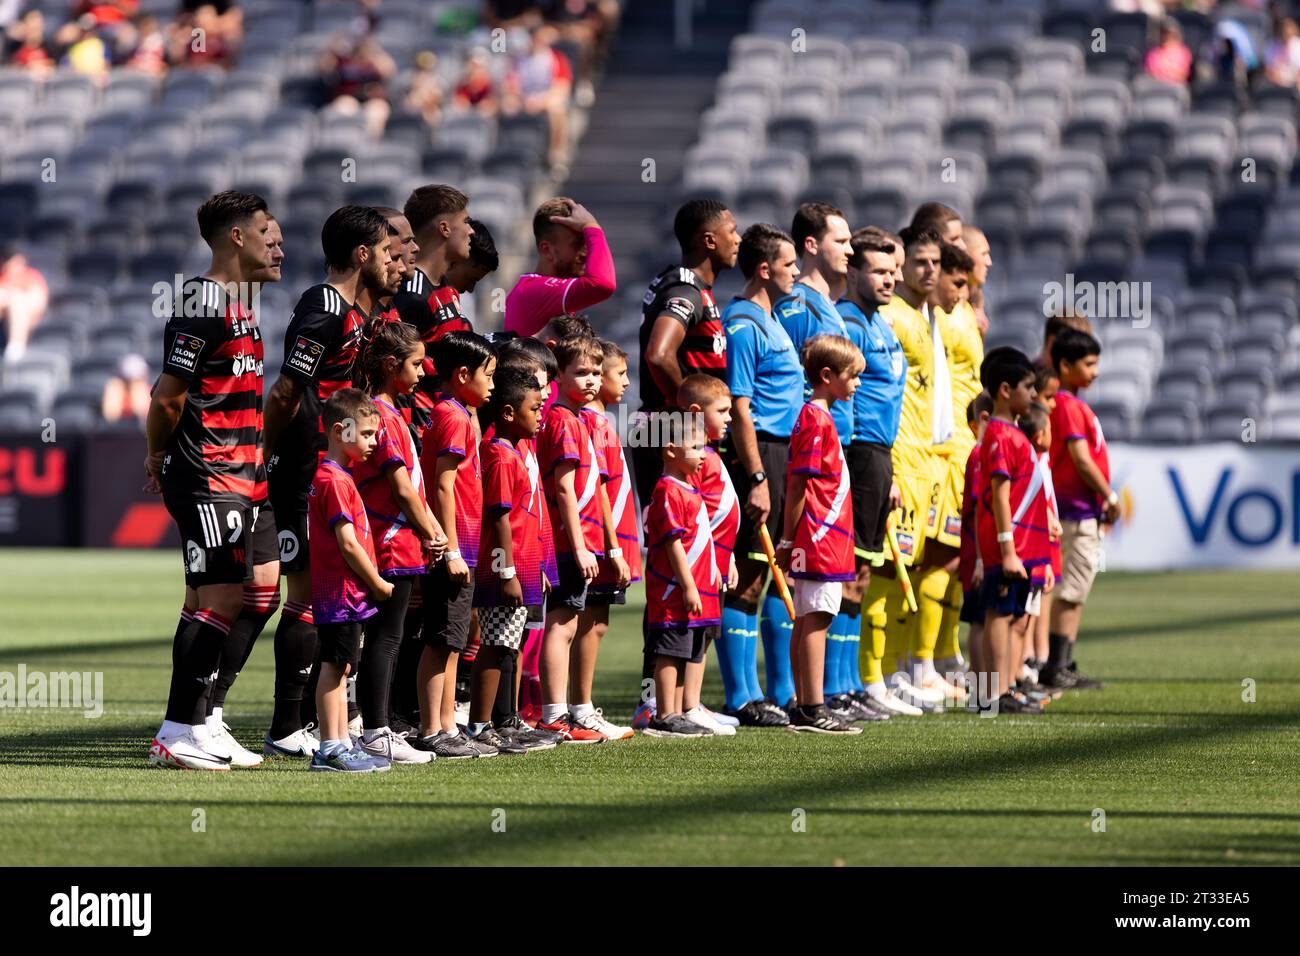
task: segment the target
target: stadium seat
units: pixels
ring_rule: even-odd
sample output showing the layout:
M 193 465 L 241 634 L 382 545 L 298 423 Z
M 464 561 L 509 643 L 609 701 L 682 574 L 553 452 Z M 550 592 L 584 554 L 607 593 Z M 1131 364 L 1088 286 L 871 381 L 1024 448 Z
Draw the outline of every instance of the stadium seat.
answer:
M 1100 422 L 1103 434 L 1111 441 L 1127 441 L 1136 437 L 1136 430 L 1137 413 L 1135 407 L 1126 400 L 1101 399 L 1090 402 L 1093 410 Z
M 854 79 L 869 77 L 890 80 L 905 73 L 909 69 L 910 57 L 907 49 L 903 44 L 873 37 L 855 37 L 850 42 L 849 72 Z
M 1190 443 L 1198 440 L 1200 433 L 1200 414 L 1195 400 L 1172 398 L 1162 398 L 1150 403 L 1144 410 L 1142 417 L 1141 439 L 1145 441 Z
M 1161 81 L 1145 76 L 1141 76 L 1134 79 L 1133 88 L 1132 117 L 1134 121 L 1161 121 L 1174 124 L 1190 109 L 1190 96 L 1186 87 Z
M 1169 360 L 1163 365 L 1156 389 L 1157 399 L 1163 401 L 1184 400 L 1198 405 L 1214 398 L 1214 377 L 1210 369 L 1202 365 Z
M 1207 440 L 1240 442 L 1248 425 L 1248 420 L 1259 420 L 1259 405 L 1237 401 L 1217 401 L 1204 410 L 1202 437 Z
M 1294 88 L 1278 86 L 1266 82 L 1255 89 L 1252 98 L 1253 106 L 1260 113 L 1295 123 L 1300 113 L 1300 98 Z
M 991 40 L 980 43 L 971 51 L 969 59 L 969 68 L 972 73 L 980 76 L 1004 81 L 1009 83 L 1019 76 L 1021 69 L 1021 51 L 1020 44 L 1011 40 Z
M 1118 133 L 1115 124 L 1108 119 L 1094 118 L 1078 118 L 1068 122 L 1061 132 L 1061 145 L 1064 151 L 1088 152 L 1107 159 L 1116 153 L 1118 146 Z
M 878 224 L 887 229 L 893 229 L 904 224 L 911 211 L 909 207 L 908 199 L 902 189 L 871 189 L 858 193 L 855 198 L 856 221 Z
M 959 44 L 951 41 L 918 36 L 914 35 L 906 44 L 909 55 L 912 76 L 950 80 L 962 80 L 968 71 L 969 56 L 967 50 Z M 900 8 L 896 6 L 889 9 L 889 17 L 897 15 Z
M 1063 80 L 1035 80 L 1022 76 L 1015 85 L 1016 101 L 1016 109 L 1022 116 L 1038 116 L 1045 117 L 1055 122 L 1068 115 L 1071 101 L 1069 84 Z
M 1160 157 L 1152 155 L 1138 155 L 1130 154 L 1111 161 L 1108 166 L 1108 178 L 1110 186 L 1133 189 L 1149 195 L 1164 181 L 1164 163 Z
M 6 386 L 0 392 L 0 429 L 10 430 L 18 432 L 30 432 L 40 428 L 41 410 L 39 398 L 34 390 L 27 388 L 17 388 Z

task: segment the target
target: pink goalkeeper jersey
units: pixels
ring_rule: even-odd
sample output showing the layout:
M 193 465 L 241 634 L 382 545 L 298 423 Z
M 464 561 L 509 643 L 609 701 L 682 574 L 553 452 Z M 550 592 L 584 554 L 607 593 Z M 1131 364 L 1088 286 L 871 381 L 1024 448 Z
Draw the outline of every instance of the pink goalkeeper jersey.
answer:
M 829 581 L 846 581 L 855 579 L 854 538 L 849 472 L 833 419 L 827 410 L 809 401 L 802 408 L 791 435 L 787 479 L 787 489 L 794 475 L 801 474 L 806 477 L 804 510 L 796 526 L 790 577 Z
M 507 296 L 504 329 L 522 336 L 535 336 L 555 316 L 576 314 L 609 298 L 616 289 L 616 278 L 613 260 L 603 230 L 593 225 L 584 229 L 587 252 L 585 274 L 576 277 L 562 278 L 529 273 L 522 275 Z

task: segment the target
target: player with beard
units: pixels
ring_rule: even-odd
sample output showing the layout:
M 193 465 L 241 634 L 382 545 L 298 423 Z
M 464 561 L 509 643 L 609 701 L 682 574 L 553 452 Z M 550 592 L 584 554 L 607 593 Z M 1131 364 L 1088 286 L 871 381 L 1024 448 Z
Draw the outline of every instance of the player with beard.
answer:
M 186 282 L 164 331 L 163 370 L 153 392 L 146 422 L 148 454 L 144 463 L 148 490 L 160 491 L 184 543 L 186 598 L 174 639 L 172 676 L 165 718 L 150 744 L 150 764 L 205 770 L 229 770 L 234 755 L 226 743 L 227 731 L 214 738 L 207 722 L 207 699 L 234 622 L 241 615 L 251 554 L 249 541 L 259 468 L 259 427 L 262 406 L 263 342 L 245 296 L 251 275 L 272 265 L 274 247 L 264 199 L 255 195 L 230 191 L 212 196 L 197 212 L 200 233 L 213 252 L 206 274 Z
M 391 267 L 390 226 L 383 216 L 370 207 L 344 206 L 329 216 L 321 233 L 327 268 L 326 281 L 307 290 L 296 305 L 286 334 L 283 367 L 267 399 L 264 437 L 270 495 L 281 546 L 281 570 L 287 579 L 286 599 L 276 634 L 276 684 L 274 716 L 264 743 L 264 753 L 309 756 L 317 744 L 304 730 L 303 695 L 308 689 L 318 646 L 313 616 L 310 568 L 306 529 L 308 495 L 315 470 L 325 448 L 320 410 L 332 393 L 352 384 L 353 368 L 362 343 L 367 311 L 385 291 Z M 308 708 L 314 700 L 314 687 L 308 695 Z

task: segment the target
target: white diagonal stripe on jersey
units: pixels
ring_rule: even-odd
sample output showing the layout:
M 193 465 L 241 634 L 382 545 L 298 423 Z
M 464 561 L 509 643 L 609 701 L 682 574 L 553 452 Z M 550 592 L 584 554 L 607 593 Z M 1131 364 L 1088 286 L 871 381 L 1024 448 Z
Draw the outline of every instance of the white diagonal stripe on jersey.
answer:
M 578 508 L 580 512 L 591 501 L 598 487 L 599 481 L 598 471 L 596 467 L 594 445 L 588 436 L 587 445 L 589 462 L 587 480 L 586 484 L 578 501 Z
M 1017 525 L 1038 493 L 1043 487 L 1044 482 L 1042 473 L 1035 463 L 1029 485 L 1016 511 L 1012 517 L 1012 526 Z
M 611 518 L 616 530 L 620 524 L 630 496 L 631 477 L 624 466 L 619 488 L 616 498 L 611 507 Z
M 737 505 L 737 496 L 730 475 L 724 466 L 721 471 L 724 487 L 714 515 L 710 522 L 710 530 L 715 530 Z
M 842 457 L 840 481 L 825 520 L 812 535 L 811 539 L 814 543 L 820 541 L 837 521 L 849 493 L 850 485 L 850 477 L 846 461 Z
M 696 536 L 686 555 L 688 568 L 693 569 L 695 562 L 703 555 L 706 548 L 710 559 L 711 574 L 709 584 L 712 585 L 717 579 L 716 555 L 713 546 L 713 538 L 708 529 L 709 524 L 706 504 L 702 500 L 697 518 L 697 529 Z M 664 598 L 671 594 L 675 586 L 675 582 L 670 582 L 665 589 Z

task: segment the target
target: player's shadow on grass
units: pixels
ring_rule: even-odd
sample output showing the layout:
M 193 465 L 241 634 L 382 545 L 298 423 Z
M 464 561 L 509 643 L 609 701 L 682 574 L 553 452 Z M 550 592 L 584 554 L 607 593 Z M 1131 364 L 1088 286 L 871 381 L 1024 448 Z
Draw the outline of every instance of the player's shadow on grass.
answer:
M 1293 623 L 1300 612 L 1300 607 L 1238 611 L 1220 614 L 1202 614 L 1186 617 L 1173 616 L 1157 621 L 1133 625 L 1085 625 L 1080 635 L 1080 640 L 1084 646 L 1090 641 L 1173 633 L 1180 634 L 1192 631 L 1212 630 L 1222 627 L 1233 627 L 1245 624 L 1274 622 Z
M 158 653 L 160 666 L 170 667 L 170 653 L 174 638 L 169 637 L 135 638 L 107 641 L 88 641 L 53 645 L 43 644 L 13 645 L 0 646 L 0 663 L 21 662 L 31 666 L 33 662 L 75 656 L 96 656 L 124 651 L 147 651 L 153 654 Z

